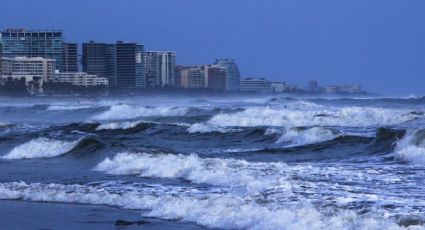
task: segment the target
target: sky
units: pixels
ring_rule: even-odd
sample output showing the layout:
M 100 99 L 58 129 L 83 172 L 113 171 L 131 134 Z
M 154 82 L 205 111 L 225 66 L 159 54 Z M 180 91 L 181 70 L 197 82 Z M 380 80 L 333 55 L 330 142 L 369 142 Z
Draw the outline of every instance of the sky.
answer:
M 239 66 L 242 77 L 265 77 L 272 80 L 304 85 L 310 80 L 318 80 L 320 85 L 348 84 L 352 83 L 361 84 L 367 91 L 397 96 L 406 95 L 425 95 L 425 1 L 420 0 L 240 0 L 0 0 L 0 28 L 55 29 L 64 30 L 65 41 L 82 43 L 92 40 L 101 42 L 134 41 L 145 45 L 145 50 L 171 50 L 176 52 L 178 65 L 211 64 L 217 58 L 234 58 Z

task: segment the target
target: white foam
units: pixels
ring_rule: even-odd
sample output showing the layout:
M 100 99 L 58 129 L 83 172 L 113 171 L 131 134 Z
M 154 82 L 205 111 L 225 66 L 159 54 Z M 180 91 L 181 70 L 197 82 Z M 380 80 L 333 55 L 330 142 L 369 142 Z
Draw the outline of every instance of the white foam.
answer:
M 134 128 L 138 125 L 144 122 L 142 121 L 126 121 L 124 122 L 110 122 L 101 124 L 95 129 L 98 130 L 108 130 L 123 129 L 127 129 Z
M 66 153 L 73 149 L 79 142 L 81 140 L 71 141 L 66 141 L 58 140 L 43 138 L 39 138 L 25 143 L 13 148 L 10 152 L 0 158 L 7 159 L 19 159 L 42 158 L 48 158 L 58 156 Z
M 33 201 L 106 205 L 129 209 L 143 210 L 142 215 L 148 217 L 154 217 L 163 219 L 187 221 L 196 223 L 203 226 L 212 228 L 235 229 L 301 229 L 317 230 L 328 229 L 369 229 L 373 230 L 388 229 L 404 229 L 383 216 L 374 217 L 360 216 L 351 211 L 341 211 L 331 215 L 325 215 L 307 203 L 294 206 L 288 204 L 280 205 L 259 202 L 253 197 L 246 197 L 229 194 L 207 193 L 199 194 L 193 189 L 189 192 L 168 188 L 168 190 L 152 188 L 140 190 L 110 189 L 99 186 L 75 185 L 47 184 L 15 182 L 13 183 L 0 183 L 0 199 L 19 199 Z
M 404 138 L 397 142 L 397 145 L 395 151 L 395 156 L 400 159 L 403 160 L 417 164 L 425 165 L 425 137 L 423 131 L 425 130 L 415 130 L 417 131 L 412 131 L 408 132 Z
M 291 129 L 283 134 L 275 143 L 285 143 L 287 147 L 301 146 L 310 144 L 319 143 L 327 141 L 332 140 L 340 136 L 340 134 L 336 134 L 331 130 L 321 127 L 311 127 L 313 128 L 301 129 Z
M 338 108 L 330 107 L 326 109 L 322 108 L 318 110 L 313 109 L 305 110 L 294 110 L 285 108 L 259 107 L 252 107 L 240 112 L 232 113 L 223 113 L 215 115 L 203 125 L 217 127 L 241 127 L 270 126 L 285 127 L 289 128 L 293 127 L 318 126 L 338 126 L 363 127 L 374 126 L 391 125 L 406 122 L 422 116 L 417 114 L 412 114 L 411 111 L 394 109 L 390 109 L 367 107 L 348 107 Z M 198 123 L 191 126 L 198 126 Z
M 68 110 L 72 110 L 85 109 L 90 108 L 93 106 L 87 105 L 50 105 L 47 109 L 47 111 L 53 111 Z
M 241 187 L 249 191 L 256 191 L 272 187 L 285 189 L 289 192 L 291 187 L 287 180 L 287 176 L 284 169 L 288 166 L 282 163 L 251 163 L 243 160 L 212 158 L 200 158 L 196 155 L 151 154 L 143 153 L 138 154 L 125 152 L 118 154 L 111 159 L 107 158 L 96 166 L 94 170 L 117 175 L 138 175 L 143 177 L 166 178 L 182 178 L 195 183 L 205 183 L 215 185 Z
M 92 117 L 93 120 L 109 120 L 130 119 L 139 117 L 156 116 L 182 116 L 187 113 L 188 109 L 183 107 L 167 107 L 163 106 L 157 107 L 153 107 L 135 106 L 123 104 L 121 105 L 111 105 L 109 110 L 97 115 Z
M 234 129 L 226 127 L 223 127 L 211 124 L 205 123 L 196 123 L 187 128 L 187 130 L 190 133 L 205 133 L 214 132 L 223 133 L 236 132 L 241 130 L 239 129 Z

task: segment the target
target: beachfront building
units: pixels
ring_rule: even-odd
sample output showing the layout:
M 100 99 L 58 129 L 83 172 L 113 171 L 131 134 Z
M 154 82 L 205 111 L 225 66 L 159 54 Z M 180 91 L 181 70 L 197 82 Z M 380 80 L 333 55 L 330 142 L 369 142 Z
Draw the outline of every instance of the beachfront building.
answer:
M 48 59 L 39 57 L 34 57 L 30 58 L 26 57 L 16 57 L 12 58 L 4 57 L 1 60 L 2 67 L 1 68 L 1 84 L 3 84 L 8 80 L 24 80 L 27 87 L 27 90 L 30 94 L 41 93 L 43 92 L 43 82 L 52 81 L 54 77 L 56 61 L 52 59 Z
M 272 92 L 271 83 L 269 82 L 264 78 L 258 78 L 260 79 L 252 78 L 247 78 L 240 81 L 240 90 L 246 92 L 253 92 L 266 93 L 270 93 Z
M 52 59 L 56 61 L 56 68 L 59 70 L 63 70 L 63 35 L 62 31 L 58 30 L 37 30 L 15 29 L 6 29 L 0 33 L 0 42 L 2 46 L 3 57 L 13 58 L 16 57 L 40 57 L 48 59 Z
M 145 78 L 146 80 L 146 84 L 147 88 L 155 88 L 162 87 L 173 86 L 180 85 L 176 81 L 176 56 L 175 52 L 171 51 L 145 51 L 144 54 L 144 59 L 146 74 Z
M 225 68 L 226 72 L 226 90 L 233 91 L 238 91 L 240 88 L 240 72 L 238 67 L 234 59 L 217 59 L 215 63 L 214 64 L 219 66 Z
M 90 42 L 88 43 L 83 43 L 83 72 L 101 77 L 107 78 L 111 87 L 122 89 L 126 89 L 145 88 L 145 68 L 143 56 L 143 45 L 132 42 L 125 42 L 119 41 L 114 44 Z
M 78 47 L 77 43 L 63 43 L 62 52 L 63 68 L 63 72 L 78 72 Z
M 207 88 L 209 89 L 216 90 L 226 90 L 226 78 L 227 74 L 226 73 L 226 69 L 217 65 L 207 65 L 206 67 L 205 65 L 206 72 L 205 70 Z
M 82 72 L 72 73 L 64 73 L 66 72 L 60 73 L 60 72 L 55 74 L 55 82 L 67 83 L 73 85 L 77 86 L 90 87 L 103 86 L 107 87 L 109 83 L 108 79 L 104 77 L 98 77 L 98 76 Z

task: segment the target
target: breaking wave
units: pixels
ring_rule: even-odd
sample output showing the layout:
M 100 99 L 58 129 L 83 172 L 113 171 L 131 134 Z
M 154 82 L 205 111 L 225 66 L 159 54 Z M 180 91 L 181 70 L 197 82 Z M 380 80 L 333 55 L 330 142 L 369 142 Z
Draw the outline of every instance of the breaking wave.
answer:
M 283 134 L 275 143 L 282 143 L 286 144 L 286 147 L 291 147 L 300 146 L 323 142 L 332 140 L 337 138 L 343 135 L 335 131 L 330 129 L 319 127 L 314 127 L 310 128 L 293 128 Z
M 167 107 L 163 106 L 159 107 L 153 107 L 135 106 L 122 104 L 120 105 L 114 105 L 110 106 L 109 110 L 94 116 L 90 119 L 97 120 L 111 120 L 130 119 L 139 117 L 156 116 L 182 116 L 186 114 L 188 110 L 187 108 L 179 107 Z
M 287 176 L 284 169 L 287 166 L 283 163 L 251 163 L 243 160 L 210 158 L 200 158 L 196 155 L 187 155 L 132 153 L 123 152 L 118 154 L 111 159 L 107 158 L 96 166 L 94 170 L 116 175 L 137 175 L 143 177 L 166 178 L 180 178 L 188 180 L 195 183 L 203 183 L 221 186 L 232 186 L 245 188 L 249 191 L 255 191 L 271 187 L 278 188 L 284 188 L 289 191 L 290 185 L 287 180 Z
M 0 199 L 19 199 L 31 201 L 106 205 L 129 209 L 142 210 L 142 216 L 173 220 L 177 220 L 193 222 L 206 227 L 230 229 L 310 229 L 314 230 L 331 229 L 405 229 L 395 223 L 395 221 L 382 216 L 374 217 L 362 216 L 350 211 L 343 210 L 332 215 L 326 215 L 311 205 L 307 203 L 296 206 L 286 205 L 277 205 L 273 203 L 263 202 L 250 196 L 246 197 L 227 193 L 207 193 L 193 188 L 188 190 L 179 187 L 151 186 L 147 185 L 141 188 L 113 187 L 106 185 L 72 185 L 14 182 L 0 184 Z
M 94 106 L 92 105 L 51 105 L 47 107 L 47 111 L 54 111 L 69 110 L 73 110 L 86 109 L 91 108 Z
M 220 127 L 243 127 L 264 126 L 291 127 L 324 126 L 332 126 L 359 127 L 376 126 L 391 125 L 405 122 L 422 117 L 423 114 L 405 110 L 388 109 L 367 107 L 345 107 L 336 109 L 332 108 L 317 110 L 292 110 L 284 108 L 274 108 L 268 107 L 264 108 L 260 107 L 248 108 L 243 111 L 234 113 L 221 113 L 214 116 L 204 124 L 205 126 Z M 199 126 L 198 122 L 192 126 Z
M 128 121 L 124 122 L 112 122 L 100 124 L 96 129 L 97 130 L 107 130 L 124 129 L 129 129 L 137 127 L 140 124 L 144 122 L 142 121 Z
M 94 151 L 98 149 L 103 146 L 103 143 L 91 137 L 85 137 L 74 141 L 54 140 L 56 139 L 41 138 L 35 139 L 15 147 L 9 152 L 5 155 L 0 158 L 12 160 L 17 159 L 49 158 L 58 156 L 74 151 L 78 152 L 80 151 L 89 152 Z
M 425 129 L 421 129 L 419 130 L 411 131 L 406 134 L 403 138 L 396 143 L 395 154 L 396 158 L 406 161 L 418 164 L 425 165 Z

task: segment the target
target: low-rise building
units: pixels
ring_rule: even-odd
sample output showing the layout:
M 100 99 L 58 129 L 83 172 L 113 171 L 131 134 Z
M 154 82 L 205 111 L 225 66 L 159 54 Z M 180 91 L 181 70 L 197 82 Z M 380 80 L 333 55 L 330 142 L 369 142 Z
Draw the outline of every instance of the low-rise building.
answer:
M 2 75 L 9 75 L 7 76 L 16 75 L 27 75 L 36 77 L 40 77 L 44 81 L 49 81 L 53 79 L 55 72 L 55 67 L 56 61 L 53 59 L 49 59 L 38 57 L 34 57 L 30 58 L 26 57 L 14 57 L 10 58 L 6 57 L 2 57 Z
M 27 87 L 28 93 L 32 94 L 43 93 L 43 82 L 52 81 L 54 77 L 55 69 L 55 65 L 56 61 L 52 59 L 48 59 L 40 57 L 30 57 L 32 58 L 24 57 L 2 57 L 1 60 L 1 80 L 0 84 L 6 84 L 6 82 L 13 80 L 24 80 Z
M 240 81 L 240 89 L 241 91 L 250 92 L 256 92 L 267 93 L 271 93 L 272 91 L 271 83 L 269 82 L 264 78 L 254 79 L 256 78 L 247 78 Z
M 287 82 L 271 82 L 271 88 L 273 93 L 283 93 L 285 91 L 286 83 Z
M 56 73 L 55 76 L 55 80 L 56 82 L 67 83 L 77 86 L 92 87 L 99 86 L 103 86 L 107 87 L 109 85 L 109 81 L 108 78 L 104 77 L 98 77 L 95 75 L 89 74 L 82 72 L 78 72 L 76 73 Z

